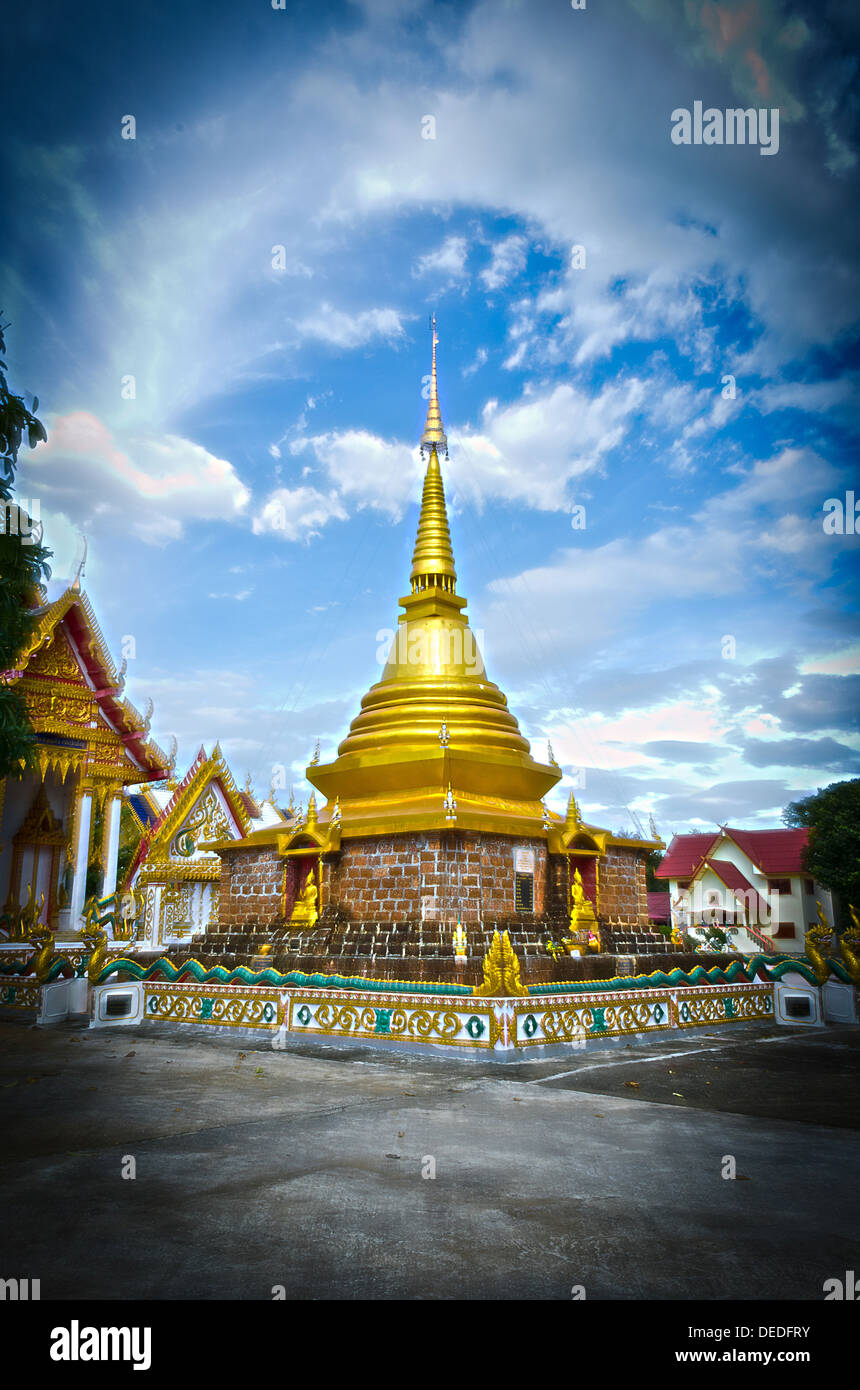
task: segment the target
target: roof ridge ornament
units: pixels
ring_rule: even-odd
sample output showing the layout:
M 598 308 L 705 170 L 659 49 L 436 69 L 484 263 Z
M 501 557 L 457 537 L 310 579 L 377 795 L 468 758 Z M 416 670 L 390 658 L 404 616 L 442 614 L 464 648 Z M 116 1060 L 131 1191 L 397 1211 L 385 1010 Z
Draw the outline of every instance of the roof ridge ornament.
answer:
M 71 591 L 77 594 L 81 593 L 81 581 L 85 571 L 85 566 L 87 558 L 88 544 L 86 535 L 84 533 L 83 538 L 83 553 L 77 569 L 75 577 L 70 587 Z

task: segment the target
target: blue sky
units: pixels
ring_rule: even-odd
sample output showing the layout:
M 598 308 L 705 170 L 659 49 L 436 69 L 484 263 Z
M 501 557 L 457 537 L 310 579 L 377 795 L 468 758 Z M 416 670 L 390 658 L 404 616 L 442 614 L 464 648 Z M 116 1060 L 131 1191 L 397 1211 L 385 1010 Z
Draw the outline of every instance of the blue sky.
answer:
M 431 309 L 438 313 L 440 394 L 451 454 L 445 472 L 459 580 L 488 665 L 541 758 L 549 737 L 566 776 L 549 802 L 561 809 L 572 785 L 592 820 L 618 830 L 652 811 L 661 833 L 729 822 L 770 825 L 789 799 L 859 771 L 858 535 L 824 532 L 824 501 L 860 489 L 857 458 L 856 84 L 858 20 L 850 5 L 634 0 L 576 10 L 559 0 L 454 4 L 365 0 L 361 3 L 65 5 L 37 0 L 9 24 L 4 171 L 15 196 L 0 284 L 14 389 L 39 395 L 49 443 L 21 459 L 20 495 L 39 498 L 58 589 L 73 573 L 88 536 L 87 587 L 112 650 L 134 637 L 127 692 L 139 707 L 154 698 L 153 733 L 164 746 L 177 736 L 180 767 L 219 738 L 237 777 L 267 791 L 274 765 L 290 767 L 298 796 L 316 739 L 331 756 L 378 670 L 379 631 L 393 627 L 415 537 Z M 780 108 L 780 147 L 673 145 L 671 112 L 700 100 L 712 108 Z

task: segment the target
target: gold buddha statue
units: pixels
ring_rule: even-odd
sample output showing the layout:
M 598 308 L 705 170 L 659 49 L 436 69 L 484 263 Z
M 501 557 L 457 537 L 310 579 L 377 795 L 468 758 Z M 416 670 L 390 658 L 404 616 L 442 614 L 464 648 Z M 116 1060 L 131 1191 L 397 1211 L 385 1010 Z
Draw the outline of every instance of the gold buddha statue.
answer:
M 597 925 L 596 917 L 592 903 L 585 895 L 580 869 L 576 869 L 571 887 L 571 898 L 570 929 L 571 933 L 584 930 L 593 932 Z
M 316 886 L 313 868 L 308 875 L 303 889 L 296 901 L 290 919 L 291 923 L 300 923 L 308 925 L 312 925 L 317 922 L 319 915 L 317 908 L 318 891 Z

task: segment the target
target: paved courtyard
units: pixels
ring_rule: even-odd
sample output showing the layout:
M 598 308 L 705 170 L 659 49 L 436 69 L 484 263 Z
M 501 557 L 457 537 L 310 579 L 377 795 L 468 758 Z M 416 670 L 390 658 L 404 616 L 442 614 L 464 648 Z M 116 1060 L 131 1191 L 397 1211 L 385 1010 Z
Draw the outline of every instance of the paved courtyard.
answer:
M 321 1046 L 274 1052 L 262 1039 L 198 1036 L 148 1025 L 136 1030 L 37 1029 L 2 1022 L 2 1180 L 5 1208 L 0 1277 L 40 1278 L 43 1299 L 135 1298 L 271 1299 L 278 1285 L 289 1299 L 569 1299 L 575 1285 L 590 1299 L 822 1299 L 823 1280 L 860 1267 L 860 1036 L 856 1030 L 787 1031 L 761 1025 L 625 1047 L 574 1052 L 569 1058 L 502 1066 Z M 734 1159 L 735 1180 L 721 1176 Z

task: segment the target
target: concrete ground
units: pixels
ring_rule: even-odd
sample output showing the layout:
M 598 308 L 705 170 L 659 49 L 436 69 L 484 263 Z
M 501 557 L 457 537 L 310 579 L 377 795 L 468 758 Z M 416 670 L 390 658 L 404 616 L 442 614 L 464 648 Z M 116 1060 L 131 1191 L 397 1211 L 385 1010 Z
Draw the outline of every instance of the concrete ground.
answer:
M 565 1059 L 504 1066 L 321 1046 L 274 1052 L 262 1038 L 202 1037 L 157 1026 L 97 1031 L 68 1025 L 53 1031 L 0 1022 L 2 1125 L 0 1172 L 4 1201 L 0 1278 L 40 1278 L 42 1299 L 271 1299 L 276 1285 L 291 1299 L 570 1299 L 575 1285 L 592 1299 L 821 1300 L 823 1282 L 860 1266 L 860 1085 L 860 1029 L 784 1030 L 761 1024 L 612 1050 L 588 1048 Z M 130 1156 L 137 1176 L 122 1178 Z M 734 1158 L 736 1179 L 721 1176 Z

